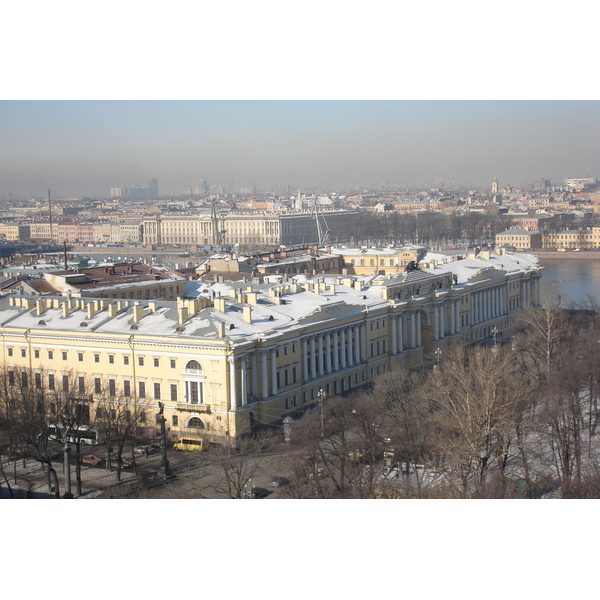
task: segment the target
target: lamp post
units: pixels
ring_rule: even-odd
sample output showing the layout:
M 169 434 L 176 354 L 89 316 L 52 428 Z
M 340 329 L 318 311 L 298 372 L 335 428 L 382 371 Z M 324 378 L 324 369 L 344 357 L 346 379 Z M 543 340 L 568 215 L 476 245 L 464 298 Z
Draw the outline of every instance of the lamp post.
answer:
M 321 428 L 320 437 L 323 437 L 324 433 L 324 401 L 327 395 L 321 386 L 317 395 L 320 408 L 320 416 Z
M 440 347 L 436 348 L 435 352 L 437 364 L 436 366 L 439 367 L 442 353 L 442 351 Z
M 284 440 L 288 443 L 291 439 L 291 426 L 293 422 L 293 419 L 289 416 L 288 416 L 283 419 L 284 436 Z
M 494 346 L 495 349 L 497 345 L 497 336 L 499 332 L 498 328 L 495 325 L 492 330 Z
M 71 499 L 74 497 L 71 491 L 71 476 L 70 461 L 69 456 L 70 448 L 68 440 L 68 427 L 63 434 L 63 440 L 64 444 L 63 448 L 64 464 L 65 491 L 63 498 L 67 499 Z
M 164 416 L 164 404 L 159 401 L 159 416 L 161 432 L 160 440 L 161 456 L 161 460 L 159 470 L 159 475 L 166 479 L 170 478 L 173 475 L 171 474 L 167 454 L 166 431 L 166 420 Z

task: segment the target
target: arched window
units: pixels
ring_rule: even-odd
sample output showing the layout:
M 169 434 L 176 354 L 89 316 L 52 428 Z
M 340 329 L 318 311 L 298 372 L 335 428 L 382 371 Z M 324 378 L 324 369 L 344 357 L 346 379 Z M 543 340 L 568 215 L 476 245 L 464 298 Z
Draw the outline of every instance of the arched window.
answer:
M 198 417 L 191 417 L 187 423 L 187 427 L 190 428 L 204 429 L 205 425 L 203 421 Z
M 205 378 L 201 364 L 195 360 L 189 360 L 186 365 L 184 371 L 185 402 L 192 404 L 204 404 L 203 389 L 203 385 Z

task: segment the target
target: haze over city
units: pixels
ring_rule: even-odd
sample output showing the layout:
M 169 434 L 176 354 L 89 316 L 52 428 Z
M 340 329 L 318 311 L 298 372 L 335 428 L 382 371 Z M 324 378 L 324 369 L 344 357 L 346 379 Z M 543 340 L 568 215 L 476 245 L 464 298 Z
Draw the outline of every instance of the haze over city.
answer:
M 0 101 L 1 142 L 0 147 L 0 192 L 5 198 L 7 192 L 43 196 L 49 187 L 55 195 L 107 195 L 111 186 L 145 185 L 150 178 L 158 178 L 161 195 L 178 195 L 204 178 L 211 184 L 257 187 L 266 191 L 269 186 L 322 187 L 433 185 L 451 181 L 474 187 L 488 186 L 495 176 L 502 184 L 523 185 L 542 177 L 561 182 L 566 177 L 596 176 L 600 144 L 600 101 L 242 101 Z

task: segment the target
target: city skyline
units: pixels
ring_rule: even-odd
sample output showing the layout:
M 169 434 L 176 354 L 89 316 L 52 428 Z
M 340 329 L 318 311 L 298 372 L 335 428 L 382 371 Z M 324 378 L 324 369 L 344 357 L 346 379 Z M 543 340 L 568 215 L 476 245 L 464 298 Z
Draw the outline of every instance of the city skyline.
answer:
M 0 193 L 24 193 L 39 197 L 51 189 L 54 195 L 108 195 L 111 187 L 145 185 L 150 178 L 158 179 L 161 195 L 176 195 L 206 179 L 209 184 L 268 187 L 280 186 L 336 188 L 385 184 L 392 188 L 421 182 L 460 181 L 474 187 L 490 186 L 496 176 L 501 185 L 520 186 L 544 177 L 559 185 L 567 177 L 597 176 L 597 158 L 600 154 L 600 101 L 480 101 L 476 100 L 328 101 L 147 101 L 0 101 L 2 140 L 0 147 Z

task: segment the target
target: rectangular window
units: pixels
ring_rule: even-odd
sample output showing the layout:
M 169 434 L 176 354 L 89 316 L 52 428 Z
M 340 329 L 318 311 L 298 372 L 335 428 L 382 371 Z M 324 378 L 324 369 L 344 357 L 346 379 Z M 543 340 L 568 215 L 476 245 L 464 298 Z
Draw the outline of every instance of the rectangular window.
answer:
M 141 398 L 145 398 L 146 396 L 146 387 L 145 382 L 141 381 L 139 382 L 138 383 L 138 397 Z
M 144 365 L 144 356 L 139 356 L 138 359 L 138 365 L 141 367 L 145 366 Z
M 67 361 L 68 359 L 68 353 L 66 351 L 62 351 L 62 359 L 63 361 Z
M 177 427 L 178 425 L 178 417 L 177 415 L 173 415 L 172 418 L 172 426 Z
M 78 352 L 78 360 L 79 362 L 83 362 L 84 360 L 84 354 L 82 352 Z
M 99 353 L 95 353 L 94 356 L 94 362 L 96 363 L 100 363 L 100 355 Z
M 140 424 L 141 423 L 145 423 L 146 421 L 146 415 L 145 411 L 141 411 L 139 415 Z
M 171 402 L 177 402 L 178 400 L 178 388 L 177 384 L 171 384 L 170 387 L 170 396 Z
M 22 373 L 21 371 L 21 384 L 23 388 L 27 388 L 28 386 L 28 376 L 27 372 L 23 371 Z
M 34 376 L 35 388 L 37 389 L 41 389 L 42 387 L 42 377 L 41 373 L 35 373 Z
M 154 383 L 154 399 L 159 400 L 161 399 L 161 387 L 160 383 Z
M 116 396 L 116 383 L 114 379 L 110 379 L 108 380 L 109 388 L 109 395 L 112 397 Z
M 129 355 L 124 355 L 123 358 L 123 363 L 126 367 L 127 366 L 130 364 L 129 359 Z
M 15 375 L 14 371 L 9 371 L 8 374 L 8 382 L 11 387 L 15 385 Z
M 48 386 L 49 390 L 55 390 L 55 375 L 53 374 L 49 374 L 48 377 Z
M 34 352 L 34 357 L 35 359 L 39 359 L 40 357 L 40 353 L 39 349 L 35 349 Z
M 26 350 L 25 348 L 21 348 L 21 356 L 22 358 L 26 358 Z
M 49 350 L 48 353 L 48 358 L 49 360 L 53 360 L 53 351 Z
M 68 393 L 69 391 L 69 376 L 67 375 L 63 375 L 62 380 L 62 388 L 64 392 Z
M 78 379 L 78 392 L 80 393 L 84 393 L 85 391 L 85 377 L 83 376 L 79 376 Z
M 153 358 L 153 366 L 156 368 L 160 367 L 159 366 L 159 358 L 155 358 L 157 357 Z
M 110 364 L 114 364 L 115 360 L 114 354 L 109 354 L 108 357 L 108 363 Z
M 130 397 L 131 395 L 131 383 L 128 379 L 123 382 L 123 392 L 125 397 Z
M 174 359 L 170 359 L 170 368 L 175 369 L 176 367 L 176 360 Z
M 13 348 L 7 348 L 7 352 L 9 357 L 12 357 L 13 355 Z
M 94 381 L 94 392 L 97 394 L 101 394 L 102 392 L 102 385 L 101 378 L 95 378 Z

